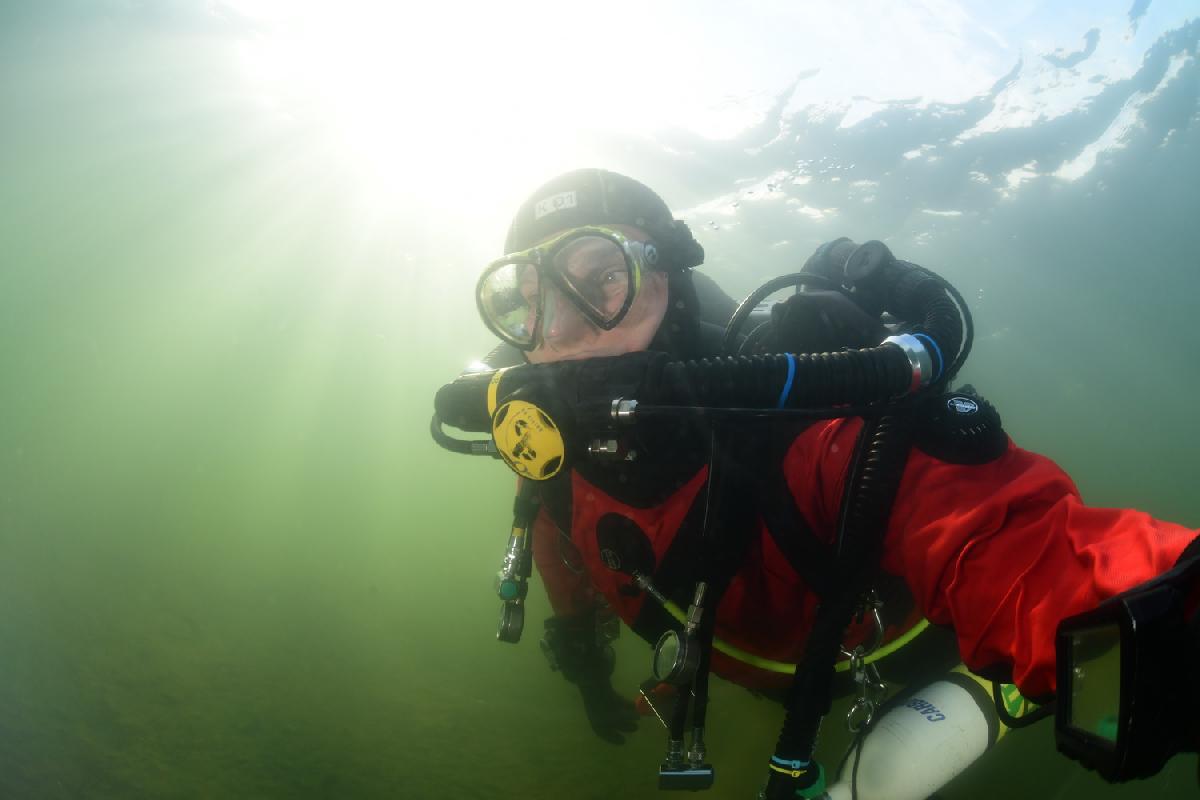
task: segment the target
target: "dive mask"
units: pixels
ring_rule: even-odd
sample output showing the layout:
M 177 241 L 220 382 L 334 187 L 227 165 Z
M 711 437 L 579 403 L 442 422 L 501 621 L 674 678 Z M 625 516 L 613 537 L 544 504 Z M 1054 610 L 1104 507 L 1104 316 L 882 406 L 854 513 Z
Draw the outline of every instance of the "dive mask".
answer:
M 601 226 L 588 226 L 569 230 L 526 250 L 510 254 L 491 263 L 483 272 L 476 287 L 477 306 L 486 325 L 503 340 L 523 350 L 532 350 L 539 346 L 544 315 L 549 312 L 548 293 L 555 289 L 586 319 L 600 330 L 612 330 L 625 318 L 638 292 L 644 271 L 655 268 L 659 261 L 659 252 L 653 243 L 632 239 L 615 229 Z

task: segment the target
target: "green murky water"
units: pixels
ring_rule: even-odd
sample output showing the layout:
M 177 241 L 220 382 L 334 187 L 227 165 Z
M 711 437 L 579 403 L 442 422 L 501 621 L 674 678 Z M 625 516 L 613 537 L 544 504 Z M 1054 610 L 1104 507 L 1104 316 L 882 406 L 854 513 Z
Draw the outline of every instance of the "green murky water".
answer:
M 994 400 L 1017 442 L 1058 459 L 1092 504 L 1134 506 L 1197 526 L 1195 406 L 1200 384 L 1193 310 L 1200 288 L 1195 176 L 1200 174 L 1198 23 L 1183 16 L 1154 33 L 1126 76 L 1063 116 L 971 135 L 1040 62 L 1029 54 L 1008 82 L 967 101 L 889 107 L 858 123 L 780 103 L 735 138 L 709 139 L 676 128 L 651 136 L 596 135 L 503 189 L 447 170 L 449 185 L 391 183 L 387 203 L 377 203 L 330 134 L 334 119 L 294 98 L 268 103 L 243 76 L 238 54 L 262 32 L 199 3 L 71 3 L 0 11 L 0 798 L 217 797 L 652 797 L 663 736 L 647 724 L 621 749 L 594 739 L 569 685 L 548 672 L 532 635 L 515 649 L 493 641 L 497 605 L 489 584 L 506 540 L 512 480 L 503 468 L 441 453 L 426 434 L 433 390 L 492 344 L 475 315 L 470 288 L 480 265 L 496 255 L 510 202 L 556 169 L 597 163 L 644 179 L 686 215 L 709 253 L 709 272 L 739 297 L 767 277 L 793 269 L 822 240 L 884 238 L 898 254 L 943 272 L 973 303 L 980 338 L 964 377 Z M 943 793 L 946 798 L 1193 796 L 1195 759 L 1178 759 L 1152 784 L 1111 788 L 1057 756 L 1047 724 L 1012 736 Z M 713 797 L 751 797 L 778 727 L 779 710 L 723 683 L 716 687 L 709 746 L 720 776 Z M 631 690 L 644 676 L 649 653 L 627 633 L 620 643 L 617 685 Z M 1116 139 L 1087 169 L 1076 160 L 1089 144 Z M 549 612 L 535 588 L 530 620 Z

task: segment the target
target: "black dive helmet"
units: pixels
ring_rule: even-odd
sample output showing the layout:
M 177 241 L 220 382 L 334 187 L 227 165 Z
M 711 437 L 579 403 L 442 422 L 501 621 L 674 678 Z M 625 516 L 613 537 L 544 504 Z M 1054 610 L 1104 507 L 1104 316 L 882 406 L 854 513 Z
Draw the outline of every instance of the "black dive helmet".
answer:
M 721 347 L 701 347 L 699 311 L 689 274 L 703 254 L 684 224 L 672 219 L 662 200 L 636 181 L 597 170 L 584 170 L 553 180 L 521 208 L 505 249 L 528 247 L 551 233 L 600 221 L 641 227 L 666 249 L 664 266 L 672 277 L 670 311 L 682 314 L 650 350 L 620 356 L 534 365 L 517 362 L 516 366 L 464 374 L 437 392 L 431 432 L 440 445 L 455 452 L 502 457 L 521 478 L 509 546 L 495 587 L 503 603 L 498 639 L 515 643 L 520 637 L 531 564 L 531 532 L 539 501 L 533 485 L 556 475 L 571 464 L 629 458 L 620 444 L 635 430 L 689 417 L 717 421 L 751 417 L 810 419 L 859 416 L 866 422 L 843 504 L 833 575 L 844 590 L 825 600 L 810 637 L 803 668 L 797 670 L 763 797 L 817 796 L 823 788 L 824 770 L 812 760 L 819 722 L 829 708 L 832 675 L 841 637 L 878 562 L 886 520 L 908 450 L 906 409 L 916 396 L 947 386 L 970 351 L 973 325 L 965 301 L 952 285 L 927 269 L 896 259 L 880 241 L 857 245 L 843 238 L 821 248 L 799 273 L 774 279 L 743 301 L 726 325 Z M 696 789 L 711 787 L 713 776 L 703 739 L 709 652 L 723 576 L 718 572 L 700 579 L 677 644 L 700 646 L 659 652 L 691 664 L 681 696 L 692 696 L 692 747 L 685 753 L 682 746 L 689 703 L 681 701 L 670 716 L 668 754 L 659 770 L 661 788 Z M 774 343 L 792 340 L 778 334 L 796 322 L 808 297 L 822 291 L 867 320 L 860 331 L 873 328 L 887 336 L 873 345 L 830 352 L 772 352 Z M 457 440 L 442 430 L 445 423 L 465 431 L 491 432 L 491 440 Z M 762 313 L 759 302 L 789 285 L 798 292 Z M 720 473 L 716 435 L 710 453 L 710 487 Z M 886 313 L 889 327 L 871 321 Z M 716 547 L 706 521 L 705 540 Z

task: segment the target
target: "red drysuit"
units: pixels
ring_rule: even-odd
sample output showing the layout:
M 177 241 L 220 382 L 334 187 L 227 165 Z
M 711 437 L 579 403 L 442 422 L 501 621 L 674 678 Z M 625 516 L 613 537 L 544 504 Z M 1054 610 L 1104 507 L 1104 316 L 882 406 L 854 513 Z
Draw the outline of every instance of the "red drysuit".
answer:
M 1169 569 L 1197 532 L 1135 511 L 1085 507 L 1071 479 L 1049 459 L 1019 448 L 1010 442 L 1001 457 L 981 465 L 948 464 L 914 448 L 909 457 L 886 533 L 882 570 L 904 578 L 919 611 L 933 623 L 953 627 L 964 663 L 973 670 L 1010 664 L 1014 682 L 1027 697 L 1043 696 L 1055 690 L 1055 630 L 1061 620 Z M 557 615 L 577 614 L 591 602 L 593 590 L 602 593 L 625 622 L 631 625 L 644 603 L 656 602 L 634 588 L 631 576 L 605 566 L 597 543 L 596 522 L 612 511 L 631 519 L 647 535 L 657 559 L 661 558 L 707 479 L 703 468 L 665 502 L 650 509 L 629 507 L 573 474 L 571 540 L 584 559 L 584 572 L 567 570 L 555 544 L 554 526 L 543 511 L 536 526 L 533 554 Z M 715 637 L 756 655 L 785 662 L 798 662 L 816 607 L 816 600 L 762 525 L 742 565 L 720 602 Z M 840 419 L 815 424 L 796 437 L 784 460 L 785 478 L 801 515 L 820 539 L 834 539 L 844 484 L 861 420 Z M 713 651 L 712 668 L 719 675 L 751 687 L 779 685 L 788 678 L 761 671 Z

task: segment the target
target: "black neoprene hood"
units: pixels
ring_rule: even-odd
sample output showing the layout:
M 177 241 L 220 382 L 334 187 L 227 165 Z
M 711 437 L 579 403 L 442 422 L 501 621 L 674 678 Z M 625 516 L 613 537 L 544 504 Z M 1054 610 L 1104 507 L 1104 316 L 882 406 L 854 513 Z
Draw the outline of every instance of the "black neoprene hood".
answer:
M 669 207 L 655 192 L 636 180 L 610 171 L 589 168 L 571 171 L 554 178 L 531 194 L 515 214 L 505 241 L 504 253 L 514 253 L 528 248 L 556 232 L 587 225 L 621 224 L 635 226 L 649 233 L 667 258 L 665 268 L 677 270 L 688 269 L 703 262 L 703 251 L 683 222 L 674 220 Z

